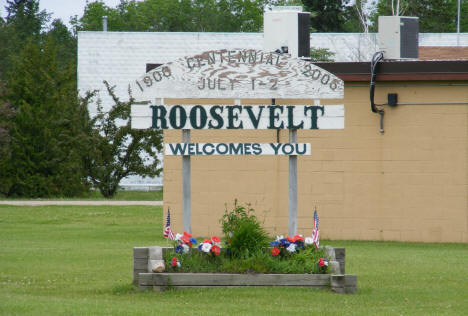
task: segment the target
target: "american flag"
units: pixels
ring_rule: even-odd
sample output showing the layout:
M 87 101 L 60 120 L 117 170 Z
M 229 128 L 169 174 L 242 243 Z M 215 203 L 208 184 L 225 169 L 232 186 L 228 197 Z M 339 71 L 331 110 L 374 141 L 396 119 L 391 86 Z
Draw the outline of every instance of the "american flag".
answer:
M 170 210 L 168 209 L 166 224 L 164 229 L 163 234 L 164 237 L 169 239 L 170 240 L 175 240 L 175 236 L 171 228 L 170 223 Z
M 319 246 L 319 220 L 318 215 L 316 209 L 314 211 L 314 228 L 312 234 L 313 243 L 317 249 Z

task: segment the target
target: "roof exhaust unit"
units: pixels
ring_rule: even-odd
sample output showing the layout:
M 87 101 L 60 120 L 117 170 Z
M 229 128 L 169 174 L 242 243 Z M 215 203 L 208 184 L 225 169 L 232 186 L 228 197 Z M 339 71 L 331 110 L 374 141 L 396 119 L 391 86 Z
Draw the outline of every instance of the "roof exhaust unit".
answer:
M 288 53 L 294 58 L 304 57 L 309 58 L 310 56 L 310 12 L 302 12 L 302 7 L 293 7 L 287 6 L 285 7 L 274 7 L 272 11 L 268 11 L 264 13 L 264 50 L 272 52 L 274 51 L 278 53 Z
M 419 35 L 419 17 L 387 16 L 378 16 L 378 43 L 379 49 L 384 53 L 384 59 L 418 59 Z

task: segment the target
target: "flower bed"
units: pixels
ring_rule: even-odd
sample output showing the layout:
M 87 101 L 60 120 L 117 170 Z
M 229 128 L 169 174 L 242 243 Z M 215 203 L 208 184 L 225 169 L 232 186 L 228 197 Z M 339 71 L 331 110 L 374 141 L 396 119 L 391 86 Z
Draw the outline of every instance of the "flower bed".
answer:
M 357 277 L 354 275 L 345 275 L 345 248 L 332 248 L 328 247 L 325 250 L 333 256 L 331 262 L 337 262 L 338 271 L 332 271 L 332 274 L 245 274 L 223 273 L 151 273 L 152 260 L 162 260 L 164 253 L 173 253 L 174 247 L 137 247 L 133 249 L 133 282 L 142 290 L 163 291 L 169 289 L 181 289 L 201 287 L 228 287 L 251 286 L 283 286 L 302 287 L 326 289 L 338 293 L 355 293 L 357 289 Z
M 180 273 L 180 272 L 191 273 L 195 272 L 202 273 L 253 273 L 294 274 L 328 274 L 330 257 L 325 248 L 320 248 L 306 238 L 305 239 L 300 235 L 289 237 L 278 236 L 274 241 L 270 242 L 270 248 L 267 242 L 264 248 L 252 249 L 248 252 L 237 251 L 227 242 L 222 246 L 221 240 L 216 235 L 204 240 L 197 245 L 197 241 L 188 233 L 175 235 L 174 246 L 174 251 L 166 251 L 162 257 L 165 264 L 165 272 Z
M 190 233 L 174 234 L 170 226 L 170 214 L 168 213 L 164 236 L 173 241 L 174 247 L 163 248 L 159 247 L 134 248 L 134 264 L 133 279 L 140 289 L 150 289 L 161 291 L 171 288 L 235 286 L 294 286 L 320 288 L 329 288 L 333 291 L 341 293 L 354 293 L 356 289 L 356 276 L 344 275 L 344 249 L 339 250 L 329 247 L 319 247 L 318 214 L 314 210 L 314 227 L 311 238 L 300 235 L 290 236 L 278 236 L 272 241 L 253 212 L 249 204 L 242 206 L 235 199 L 233 210 L 226 210 L 220 221 L 224 235 L 223 242 L 216 235 L 204 240 L 197 245 L 197 241 Z
M 164 228 L 165 236 L 173 242 L 175 251 L 171 254 L 167 253 L 152 272 L 184 272 L 191 273 L 195 272 L 216 273 L 258 273 L 289 274 L 325 274 L 329 272 L 329 265 L 330 255 L 324 249 L 319 247 L 318 215 L 314 210 L 314 227 L 311 237 L 304 237 L 299 234 L 291 237 L 277 236 L 275 240 L 271 241 L 270 237 L 262 226 L 262 222 L 254 215 L 254 211 L 249 204 L 242 206 L 235 200 L 232 210 L 226 209 L 220 220 L 222 231 L 224 235 L 222 239 L 216 236 L 205 239 L 197 245 L 197 240 L 189 233 L 173 234 L 169 224 Z M 170 218 L 168 213 L 168 223 Z M 194 248 L 198 250 L 191 251 Z

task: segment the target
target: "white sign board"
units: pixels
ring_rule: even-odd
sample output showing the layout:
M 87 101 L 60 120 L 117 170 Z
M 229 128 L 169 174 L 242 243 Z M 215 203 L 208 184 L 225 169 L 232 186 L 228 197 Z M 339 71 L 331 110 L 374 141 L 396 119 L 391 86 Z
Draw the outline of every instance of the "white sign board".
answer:
M 150 71 L 131 83 L 131 88 L 133 95 L 137 101 L 148 101 L 157 98 L 257 98 L 305 98 L 322 99 L 331 98 L 336 99 L 343 98 L 344 85 L 342 80 L 331 73 L 307 61 L 291 57 L 287 54 L 281 54 L 257 50 L 240 49 L 236 50 L 224 50 L 208 51 L 199 55 L 180 58 L 172 62 L 164 64 Z
M 165 156 L 182 155 L 204 155 L 208 156 L 213 155 L 293 155 L 310 155 L 311 151 L 311 147 L 309 143 L 172 143 L 168 144 L 165 144 Z
M 322 106 L 312 105 L 290 105 L 286 106 L 256 105 L 171 105 L 133 105 L 131 114 L 132 122 L 132 128 L 139 129 L 153 128 L 158 129 L 279 129 L 344 129 L 344 105 L 326 105 Z

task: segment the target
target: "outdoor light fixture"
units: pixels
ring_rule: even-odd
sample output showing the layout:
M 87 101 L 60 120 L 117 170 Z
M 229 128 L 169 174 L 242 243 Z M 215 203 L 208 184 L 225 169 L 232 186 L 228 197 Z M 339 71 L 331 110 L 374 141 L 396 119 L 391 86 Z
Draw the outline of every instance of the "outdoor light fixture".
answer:
M 387 97 L 387 104 L 390 106 L 397 106 L 398 102 L 398 95 L 395 93 L 389 93 Z

